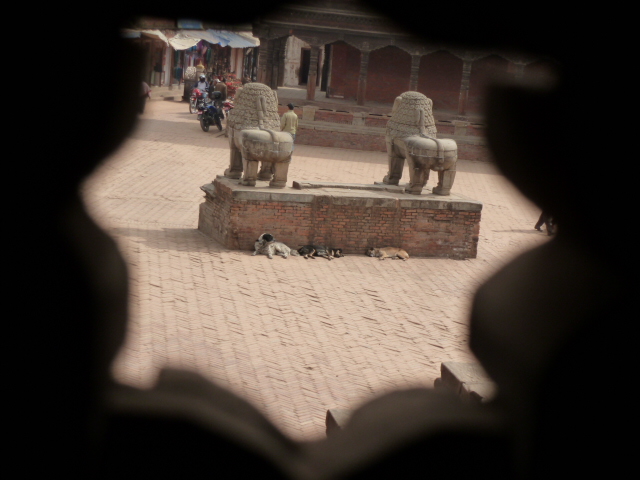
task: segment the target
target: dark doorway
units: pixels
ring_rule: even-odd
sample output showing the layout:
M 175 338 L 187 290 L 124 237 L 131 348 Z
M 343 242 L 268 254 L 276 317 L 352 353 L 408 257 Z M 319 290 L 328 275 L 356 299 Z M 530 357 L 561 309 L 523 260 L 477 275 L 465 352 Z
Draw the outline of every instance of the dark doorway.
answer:
M 324 46 L 324 59 L 321 78 L 321 91 L 327 91 L 328 83 L 329 65 L 329 61 L 331 54 L 331 46 L 332 45 L 328 44 Z
M 310 64 L 310 52 L 311 54 L 310 48 L 301 48 L 301 57 L 299 73 L 299 85 L 306 85 L 308 81 L 309 68 Z
M 304 46 L 301 50 L 301 59 L 299 73 L 299 85 L 306 85 L 308 82 L 308 78 L 310 66 L 310 59 L 311 49 Z M 317 64 L 316 86 L 320 85 L 320 82 L 322 74 L 321 64 L 320 63 L 321 57 L 322 56 L 318 55 Z

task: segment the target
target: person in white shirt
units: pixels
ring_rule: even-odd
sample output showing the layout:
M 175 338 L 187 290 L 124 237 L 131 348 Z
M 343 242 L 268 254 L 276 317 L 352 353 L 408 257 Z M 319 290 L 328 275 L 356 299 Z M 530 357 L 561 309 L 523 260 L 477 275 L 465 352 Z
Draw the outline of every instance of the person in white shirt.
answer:
M 291 102 L 286 106 L 290 109 L 281 117 L 281 131 L 290 133 L 295 141 L 298 124 L 298 117 L 294 111 L 294 106 Z
M 205 75 L 200 75 L 199 80 L 194 87 L 195 88 L 199 89 L 203 94 L 205 99 L 206 99 L 209 91 L 210 86 L 206 79 Z

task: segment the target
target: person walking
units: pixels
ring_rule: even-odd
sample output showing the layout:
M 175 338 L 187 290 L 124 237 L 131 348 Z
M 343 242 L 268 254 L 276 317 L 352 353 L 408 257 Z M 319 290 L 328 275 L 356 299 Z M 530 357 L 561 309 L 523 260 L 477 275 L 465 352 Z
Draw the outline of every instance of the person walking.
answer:
M 139 107 L 139 113 L 143 115 L 146 104 L 147 99 L 150 98 L 151 89 L 148 84 L 144 81 L 142 81 L 142 86 Z
M 210 92 L 210 85 L 208 81 L 206 80 L 206 76 L 203 74 L 201 74 L 198 81 L 194 86 L 193 88 L 201 91 L 205 100 L 205 102 Z
M 218 91 L 221 92 L 222 97 L 221 95 L 220 101 L 222 102 L 226 101 L 227 97 L 227 87 L 224 77 L 222 81 L 217 80 L 214 87 L 214 91 Z
M 281 131 L 287 132 L 291 134 L 294 142 L 295 142 L 298 125 L 298 117 L 293 110 L 294 110 L 294 106 L 291 102 L 287 106 L 290 110 L 281 116 Z

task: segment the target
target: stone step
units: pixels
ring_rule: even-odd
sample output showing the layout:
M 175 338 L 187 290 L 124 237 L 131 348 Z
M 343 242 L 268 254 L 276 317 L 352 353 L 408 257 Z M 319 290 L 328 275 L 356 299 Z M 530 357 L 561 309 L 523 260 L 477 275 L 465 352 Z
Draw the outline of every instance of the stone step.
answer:
M 496 385 L 486 373 L 480 364 L 476 363 L 446 362 L 441 363 L 441 377 L 435 380 L 434 385 L 435 388 L 446 388 L 453 391 L 465 400 L 476 403 L 483 403 L 492 399 L 496 393 Z
M 333 435 L 335 433 L 343 429 L 348 421 L 353 411 L 349 409 L 337 409 L 335 408 L 327 410 L 326 419 L 325 418 L 326 432 L 327 436 Z

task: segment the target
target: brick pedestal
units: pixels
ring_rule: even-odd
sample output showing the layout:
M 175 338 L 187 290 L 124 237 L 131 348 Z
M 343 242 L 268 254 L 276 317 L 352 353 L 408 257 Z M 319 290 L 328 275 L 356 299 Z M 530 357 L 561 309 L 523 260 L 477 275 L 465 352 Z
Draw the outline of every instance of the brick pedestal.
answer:
M 293 182 L 297 188 L 271 189 L 266 181 L 258 181 L 256 187 L 240 186 L 238 181 L 219 176 L 211 183 L 200 188 L 205 192 L 205 201 L 200 206 L 198 229 L 229 249 L 253 250 L 255 240 L 263 233 L 270 233 L 293 249 L 306 244 L 320 244 L 343 248 L 345 254 L 363 254 L 368 247 L 393 246 L 403 248 L 412 256 L 446 257 L 460 259 L 476 257 L 482 203 L 460 195 L 440 196 L 431 193 L 431 188 L 425 187 L 421 196 L 404 193 L 404 188 L 380 185 L 340 184 L 305 182 Z

